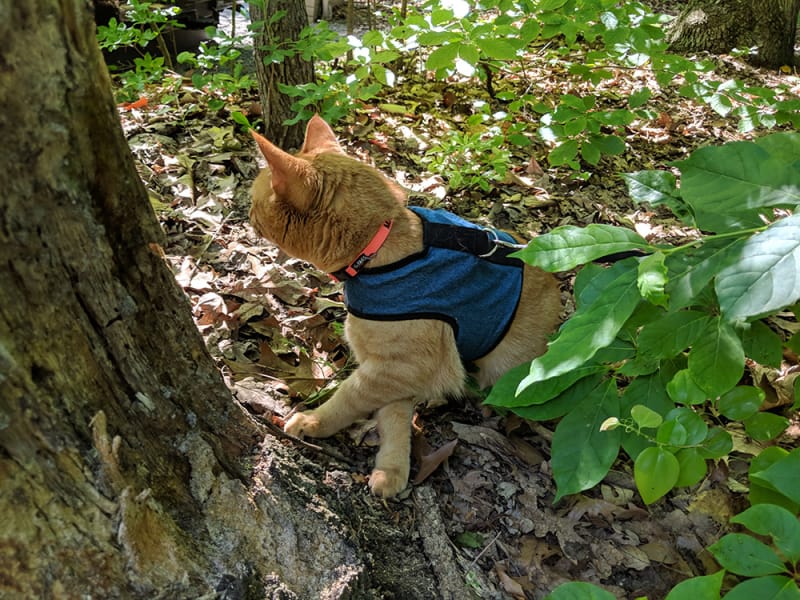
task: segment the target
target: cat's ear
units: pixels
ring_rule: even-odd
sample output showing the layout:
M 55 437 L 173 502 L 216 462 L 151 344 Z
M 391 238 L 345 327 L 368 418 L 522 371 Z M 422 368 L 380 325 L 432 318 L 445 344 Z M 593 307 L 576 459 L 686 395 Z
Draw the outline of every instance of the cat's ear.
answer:
M 262 154 L 268 163 L 271 175 L 271 185 L 276 194 L 298 201 L 303 201 L 305 185 L 309 177 L 309 171 L 310 167 L 307 161 L 297 158 L 282 150 L 251 129 L 251 133 L 255 140 Z
M 310 120 L 307 125 L 304 144 L 300 153 L 305 154 L 313 151 L 320 152 L 335 152 L 344 153 L 338 142 L 335 134 L 329 125 L 316 113 Z

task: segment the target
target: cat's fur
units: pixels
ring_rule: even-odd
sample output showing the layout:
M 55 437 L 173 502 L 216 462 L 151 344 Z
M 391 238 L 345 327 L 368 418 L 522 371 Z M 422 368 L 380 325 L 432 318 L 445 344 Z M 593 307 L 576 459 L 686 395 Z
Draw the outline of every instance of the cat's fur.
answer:
M 388 238 L 368 267 L 384 266 L 423 250 L 421 222 L 406 206 L 406 196 L 400 187 L 375 169 L 344 154 L 331 128 L 317 115 L 308 124 L 304 145 L 296 157 L 285 153 L 257 134 L 253 134 L 270 168 L 262 171 L 253 184 L 250 221 L 258 232 L 291 255 L 309 261 L 322 271 L 336 272 L 359 255 L 385 220 L 395 219 Z M 284 429 L 295 436 L 327 437 L 351 425 L 356 420 L 375 414 L 381 442 L 369 483 L 373 494 L 389 498 L 402 491 L 408 482 L 411 426 L 414 405 L 421 402 L 442 402 L 446 397 L 463 395 L 466 374 L 457 350 L 452 326 L 436 318 L 396 321 L 368 320 L 349 315 L 345 324 L 345 333 L 359 366 L 326 403 L 313 410 L 292 415 Z M 506 371 L 545 352 L 546 336 L 556 328 L 561 308 L 560 294 L 554 277 L 540 270 L 526 266 L 520 304 L 507 334 L 489 354 L 475 361 L 478 371 L 475 377 L 482 388 L 492 384 Z

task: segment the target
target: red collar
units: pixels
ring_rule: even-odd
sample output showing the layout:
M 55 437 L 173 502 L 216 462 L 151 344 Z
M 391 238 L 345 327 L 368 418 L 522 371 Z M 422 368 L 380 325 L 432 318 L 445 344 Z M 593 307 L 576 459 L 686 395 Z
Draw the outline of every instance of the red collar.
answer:
M 342 281 L 357 276 L 363 266 L 371 260 L 382 246 L 388 237 L 394 221 L 390 219 L 383 223 L 376 234 L 358 256 L 346 267 L 329 274 L 336 281 Z

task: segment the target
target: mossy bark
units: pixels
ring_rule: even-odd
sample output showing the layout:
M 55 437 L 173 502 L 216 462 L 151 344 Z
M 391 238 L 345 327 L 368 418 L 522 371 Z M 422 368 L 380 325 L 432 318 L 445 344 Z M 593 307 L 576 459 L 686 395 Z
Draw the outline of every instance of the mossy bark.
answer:
M 794 51 L 798 12 L 800 8 L 800 0 L 766 0 L 756 3 L 743 0 L 689 0 L 668 29 L 668 40 L 673 51 L 685 53 L 703 51 L 719 54 L 728 52 L 734 48 L 745 50 L 755 46 L 759 52 L 753 58 L 754 62 L 771 67 L 777 67 L 794 64 Z
M 286 126 L 284 122 L 294 117 L 296 112 L 290 107 L 294 99 L 280 90 L 279 84 L 294 86 L 314 82 L 314 73 L 313 62 L 304 59 L 298 54 L 291 54 L 276 62 L 268 58 L 272 48 L 285 48 L 287 43 L 298 39 L 301 31 L 308 23 L 305 0 L 260 0 L 249 3 L 251 20 L 255 24 L 263 24 L 254 32 L 254 42 L 256 70 L 266 137 L 277 146 L 285 150 L 299 149 L 304 139 L 305 123 L 301 122 Z M 281 12 L 285 13 L 283 17 L 270 25 L 269 18 Z
M 191 319 L 189 305 L 160 254 L 162 234 L 137 174 L 117 116 L 106 69 L 95 41 L 91 2 L 81 0 L 0 0 L 0 130 L 3 134 L 0 169 L 4 186 L 0 207 L 0 597 L 196 597 L 223 589 L 229 597 L 342 597 L 363 580 L 363 566 L 339 519 L 311 491 L 294 459 L 234 402 Z

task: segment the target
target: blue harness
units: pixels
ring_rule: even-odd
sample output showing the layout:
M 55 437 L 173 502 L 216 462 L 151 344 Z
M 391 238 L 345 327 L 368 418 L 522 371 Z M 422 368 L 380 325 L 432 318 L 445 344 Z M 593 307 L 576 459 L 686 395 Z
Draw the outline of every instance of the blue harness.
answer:
M 523 263 L 518 259 L 507 256 L 516 249 L 500 245 L 496 241 L 516 244 L 516 240 L 508 233 L 480 227 L 446 211 L 409 207 L 423 222 L 423 250 L 400 261 L 380 267 L 363 269 L 356 277 L 346 279 L 344 284 L 345 304 L 350 313 L 360 318 L 378 320 L 438 319 L 452 325 L 460 357 L 467 363 L 488 354 L 500 341 L 508 330 L 519 302 L 522 287 Z

